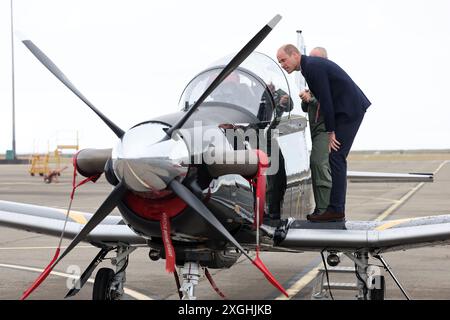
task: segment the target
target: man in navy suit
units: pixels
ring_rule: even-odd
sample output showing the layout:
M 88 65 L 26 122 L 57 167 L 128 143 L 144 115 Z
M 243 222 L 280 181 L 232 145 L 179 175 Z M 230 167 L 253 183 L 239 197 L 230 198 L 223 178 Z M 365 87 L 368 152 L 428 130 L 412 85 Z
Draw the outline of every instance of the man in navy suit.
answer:
M 347 183 L 347 157 L 353 142 L 367 109 L 371 104 L 367 98 L 361 90 L 345 71 L 332 61 L 319 57 L 313 57 L 301 55 L 298 49 L 292 44 L 288 44 L 281 47 L 277 53 L 277 59 L 284 70 L 290 74 L 294 71 L 301 71 L 308 84 L 309 89 L 319 102 L 319 111 L 323 116 L 329 139 L 328 149 L 332 180 L 332 185 L 329 205 L 326 211 L 321 214 L 314 213 L 306 217 L 309 221 L 320 222 L 345 220 L 345 202 Z

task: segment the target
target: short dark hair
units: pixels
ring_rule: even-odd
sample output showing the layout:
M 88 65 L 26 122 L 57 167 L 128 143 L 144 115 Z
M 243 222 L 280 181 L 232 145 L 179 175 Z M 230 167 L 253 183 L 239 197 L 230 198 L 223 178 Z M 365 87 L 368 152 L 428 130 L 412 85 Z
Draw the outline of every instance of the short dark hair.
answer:
M 297 47 L 291 44 L 288 44 L 283 47 L 284 52 L 289 56 L 291 56 L 294 52 L 300 55 L 300 52 Z

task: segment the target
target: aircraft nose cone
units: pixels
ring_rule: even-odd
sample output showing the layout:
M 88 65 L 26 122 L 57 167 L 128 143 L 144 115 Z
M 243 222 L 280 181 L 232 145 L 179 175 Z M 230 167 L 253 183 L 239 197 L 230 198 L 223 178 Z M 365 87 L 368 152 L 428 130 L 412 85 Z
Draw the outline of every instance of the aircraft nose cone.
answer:
M 143 192 L 156 193 L 167 188 L 168 183 L 177 177 L 181 181 L 187 173 L 188 167 L 189 153 L 185 143 L 181 138 L 177 140 L 171 139 L 161 141 L 165 136 L 164 129 L 168 127 L 159 123 L 146 123 L 133 128 L 126 132 L 122 139 L 112 153 L 113 165 L 114 171 L 119 180 L 123 180 L 128 188 L 137 192 Z

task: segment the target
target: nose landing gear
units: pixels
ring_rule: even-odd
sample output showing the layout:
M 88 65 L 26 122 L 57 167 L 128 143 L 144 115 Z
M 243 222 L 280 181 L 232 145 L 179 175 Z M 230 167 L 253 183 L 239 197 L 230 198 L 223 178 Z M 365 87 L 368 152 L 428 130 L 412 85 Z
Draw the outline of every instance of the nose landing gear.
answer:
M 124 284 L 126 280 L 125 271 L 128 265 L 129 254 L 133 252 L 136 248 L 130 247 L 125 245 L 117 247 L 117 256 L 111 259 L 111 263 L 116 267 L 116 271 L 109 268 L 102 268 L 98 271 L 94 282 L 93 293 L 93 300 L 120 300 L 124 293 Z

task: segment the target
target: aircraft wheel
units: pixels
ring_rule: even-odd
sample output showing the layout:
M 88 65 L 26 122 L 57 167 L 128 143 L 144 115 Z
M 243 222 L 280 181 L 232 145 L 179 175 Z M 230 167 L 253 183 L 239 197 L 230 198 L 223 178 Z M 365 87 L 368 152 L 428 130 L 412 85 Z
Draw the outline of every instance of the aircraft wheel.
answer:
M 374 280 L 377 285 L 378 288 L 376 288 L 369 290 L 370 296 L 370 300 L 384 300 L 385 294 L 385 280 L 384 276 L 377 276 L 379 277 L 374 277 Z
M 115 273 L 112 269 L 108 268 L 101 268 L 97 273 L 95 279 L 93 289 L 93 300 L 112 300 L 110 292 L 110 286 L 111 282 L 115 275 Z

